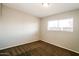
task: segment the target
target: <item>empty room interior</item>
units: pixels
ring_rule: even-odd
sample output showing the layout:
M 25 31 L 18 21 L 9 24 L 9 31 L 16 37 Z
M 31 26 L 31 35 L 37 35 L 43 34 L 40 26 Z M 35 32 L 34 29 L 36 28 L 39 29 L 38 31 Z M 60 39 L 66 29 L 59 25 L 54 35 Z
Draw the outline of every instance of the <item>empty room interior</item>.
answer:
M 0 3 L 0 56 L 79 56 L 79 3 Z

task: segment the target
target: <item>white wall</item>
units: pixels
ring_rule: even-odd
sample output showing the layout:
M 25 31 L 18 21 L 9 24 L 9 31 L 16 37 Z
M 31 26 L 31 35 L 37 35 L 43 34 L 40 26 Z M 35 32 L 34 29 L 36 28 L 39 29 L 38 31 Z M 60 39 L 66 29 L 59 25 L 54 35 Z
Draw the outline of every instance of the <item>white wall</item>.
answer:
M 42 40 L 55 45 L 68 49 L 76 52 L 79 53 L 79 10 L 75 10 L 75 11 L 63 13 L 57 15 L 53 15 L 49 17 L 43 18 L 41 21 L 41 38 Z M 48 24 L 47 24 L 49 20 L 53 20 L 57 19 L 55 20 L 59 19 L 68 18 L 69 17 L 73 17 L 74 18 L 73 31 L 74 32 L 63 32 L 59 31 L 61 32 L 52 31 L 48 31 L 47 28 Z
M 0 17 L 1 15 L 1 3 L 0 5 Z
M 3 15 L 2 13 L 2 19 L 0 19 L 0 26 L 1 24 L 0 29 L 0 49 L 3 49 L 15 46 L 28 43 L 39 40 L 39 24 L 40 20 L 37 18 L 33 16 L 27 14 L 20 11 L 9 8 L 5 6 L 3 6 L 3 11 L 2 9 L 3 13 L 2 11 Z

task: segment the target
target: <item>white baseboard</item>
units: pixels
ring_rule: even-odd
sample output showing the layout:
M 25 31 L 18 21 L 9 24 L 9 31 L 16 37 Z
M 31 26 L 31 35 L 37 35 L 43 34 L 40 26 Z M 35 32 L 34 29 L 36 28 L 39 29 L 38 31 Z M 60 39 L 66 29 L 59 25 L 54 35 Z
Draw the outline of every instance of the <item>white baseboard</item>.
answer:
M 57 46 L 61 48 L 66 49 L 68 50 L 79 54 L 79 51 L 76 51 L 65 47 L 54 44 L 44 40 L 40 40 L 46 42 L 53 45 Z

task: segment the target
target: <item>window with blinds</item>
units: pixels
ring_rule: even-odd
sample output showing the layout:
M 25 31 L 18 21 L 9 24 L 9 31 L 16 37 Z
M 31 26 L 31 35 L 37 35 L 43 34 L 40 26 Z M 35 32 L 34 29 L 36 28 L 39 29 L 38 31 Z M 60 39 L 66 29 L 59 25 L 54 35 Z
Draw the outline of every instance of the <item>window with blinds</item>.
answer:
M 48 21 L 48 30 L 57 31 L 64 31 L 73 32 L 73 18 L 69 18 L 65 19 L 57 20 Z

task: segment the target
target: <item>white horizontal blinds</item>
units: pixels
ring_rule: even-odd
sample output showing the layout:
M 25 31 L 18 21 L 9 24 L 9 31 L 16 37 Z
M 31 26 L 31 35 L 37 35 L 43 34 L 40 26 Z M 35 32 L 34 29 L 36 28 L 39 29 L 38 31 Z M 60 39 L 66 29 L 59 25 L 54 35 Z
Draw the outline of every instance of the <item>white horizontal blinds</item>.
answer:
M 57 21 L 59 22 L 59 24 L 58 24 L 61 31 L 73 31 L 73 18 L 68 18 L 70 19 L 65 19 Z
M 49 21 L 48 24 L 48 30 L 57 30 L 55 29 L 59 26 L 57 26 L 58 22 L 57 24 L 58 21 L 56 20 L 54 21 Z
M 68 18 L 68 19 L 56 20 L 52 21 L 48 21 L 48 30 L 49 30 L 62 31 L 66 31 L 73 32 L 73 18 Z

